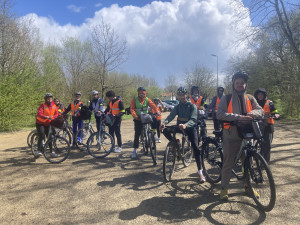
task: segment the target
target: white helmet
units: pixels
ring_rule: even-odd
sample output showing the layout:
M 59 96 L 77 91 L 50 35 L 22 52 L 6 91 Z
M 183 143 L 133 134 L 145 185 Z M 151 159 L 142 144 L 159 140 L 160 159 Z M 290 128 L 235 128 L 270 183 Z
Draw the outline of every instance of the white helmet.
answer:
M 95 90 L 93 90 L 92 93 L 92 95 L 96 95 L 100 93 L 99 92 Z

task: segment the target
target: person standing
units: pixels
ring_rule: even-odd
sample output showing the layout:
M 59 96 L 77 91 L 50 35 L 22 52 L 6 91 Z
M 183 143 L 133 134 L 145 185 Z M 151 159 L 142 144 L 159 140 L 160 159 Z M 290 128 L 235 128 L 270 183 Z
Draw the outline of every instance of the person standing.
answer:
M 214 130 L 216 131 L 220 130 L 220 125 L 221 125 L 219 121 L 216 116 L 216 114 L 220 100 L 224 95 L 224 88 L 222 87 L 218 87 L 217 90 L 217 95 L 213 97 L 212 101 L 208 108 L 210 109 L 208 110 L 212 112 L 213 121 L 214 125 Z
M 115 94 L 115 92 L 111 90 L 111 91 L 106 92 L 106 96 L 109 100 L 109 103 L 105 111 L 105 113 L 109 113 L 113 115 L 115 119 L 113 125 L 109 127 L 109 133 L 113 138 L 115 141 L 115 135 L 117 139 L 117 145 L 118 145 L 114 150 L 114 152 L 118 153 L 122 151 L 122 146 L 121 129 L 121 125 L 122 117 L 125 113 L 125 110 L 124 105 L 120 96 L 116 97 Z
M 49 136 L 50 134 L 54 132 L 53 129 L 50 129 L 50 124 L 53 119 L 57 118 L 58 114 L 58 109 L 56 105 L 54 104 L 53 99 L 53 95 L 50 93 L 46 93 L 44 97 L 45 102 L 39 106 L 36 119 L 36 127 L 38 134 L 38 150 L 36 154 L 36 156 L 40 156 L 42 155 L 43 141 L 45 142 L 45 135 Z M 51 157 L 57 157 L 56 153 L 52 150 Z
M 59 98 L 54 98 L 54 104 L 57 106 L 58 110 L 58 115 L 60 116 L 64 113 L 65 109 L 64 105 L 61 103 Z
M 94 111 L 94 115 L 96 120 L 96 126 L 98 132 L 100 128 L 100 123 L 101 115 L 104 113 L 105 109 L 104 103 L 103 99 L 99 97 L 99 92 L 95 90 L 91 92 L 93 100 L 91 101 L 89 106 L 89 110 Z
M 270 117 L 275 115 L 275 118 L 279 118 L 279 114 L 272 101 L 268 99 L 267 94 L 265 88 L 260 88 L 255 91 L 254 96 L 258 103 L 263 109 L 265 113 L 265 115 L 270 118 L 268 118 L 268 124 L 265 128 L 264 131 L 263 140 L 261 148 L 262 152 L 261 150 L 262 155 L 268 163 L 270 162 L 270 158 L 271 146 L 273 138 L 274 130 L 274 119 Z
M 259 105 L 254 97 L 250 95 L 246 94 L 246 91 L 248 79 L 248 74 L 243 71 L 238 71 L 233 75 L 232 80 L 232 94 L 227 95 L 222 97 L 218 106 L 217 115 L 217 119 L 224 121 L 223 128 L 223 164 L 221 174 L 221 187 L 220 198 L 223 200 L 228 200 L 228 189 L 229 183 L 231 176 L 235 157 L 239 151 L 242 143 L 242 140 L 240 136 L 236 125 L 231 124 L 231 122 L 237 122 L 250 123 L 253 117 L 259 117 L 264 115 L 264 111 Z M 244 186 L 246 194 L 250 194 L 249 188 L 246 184 Z M 259 197 L 259 194 L 254 190 L 253 190 L 256 196 Z
M 132 99 L 130 107 L 130 110 L 133 117 L 135 134 L 134 135 L 134 139 L 133 150 L 131 158 L 136 160 L 137 156 L 137 149 L 139 146 L 139 138 L 141 134 L 143 126 L 143 125 L 140 118 L 141 113 L 148 113 L 148 107 L 150 107 L 155 113 L 159 115 L 159 111 L 157 111 L 157 109 L 154 103 L 147 97 L 146 96 L 146 90 L 144 87 L 140 87 L 137 89 L 138 95 L 138 96 Z

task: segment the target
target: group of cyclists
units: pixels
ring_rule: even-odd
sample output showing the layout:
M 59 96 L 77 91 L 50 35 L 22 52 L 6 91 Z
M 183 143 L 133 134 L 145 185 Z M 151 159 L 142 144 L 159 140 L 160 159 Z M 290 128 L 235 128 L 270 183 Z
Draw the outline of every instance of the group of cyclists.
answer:
M 137 97 L 133 98 L 130 105 L 130 110 L 134 123 L 134 135 L 133 150 L 131 156 L 132 159 L 138 159 L 139 140 L 141 135 L 143 125 L 141 121 L 141 113 L 151 113 L 154 119 L 150 126 L 157 135 L 156 141 L 160 143 L 160 133 L 163 129 L 163 134 L 168 140 L 172 140 L 171 131 L 165 126 L 169 123 L 177 116 L 177 123 L 178 127 L 176 132 L 180 133 L 184 130 L 192 146 L 197 167 L 197 174 L 201 183 L 206 182 L 206 178 L 202 172 L 201 163 L 200 151 L 196 127 L 199 122 L 199 110 L 205 109 L 211 111 L 213 116 L 214 128 L 216 131 L 223 127 L 223 163 L 221 179 L 221 187 L 220 198 L 224 200 L 228 200 L 228 188 L 235 156 L 239 150 L 242 142 L 237 126 L 233 122 L 240 121 L 245 122 L 250 121 L 255 117 L 261 117 L 265 115 L 274 115 L 277 119 L 279 115 L 274 105 L 267 97 L 266 89 L 260 88 L 252 95 L 246 94 L 248 78 L 248 74 L 243 71 L 239 71 L 232 76 L 232 90 L 230 94 L 224 96 L 224 87 L 217 87 L 217 94 L 212 100 L 210 105 L 206 104 L 205 99 L 201 96 L 197 86 L 191 87 L 191 94 L 189 97 L 187 89 L 183 87 L 179 87 L 177 91 L 177 98 L 179 102 L 170 113 L 164 121 L 162 121 L 161 113 L 164 107 L 160 99 L 156 98 L 153 102 L 148 96 L 145 87 L 139 87 L 137 90 Z M 51 121 L 61 115 L 65 115 L 70 111 L 72 115 L 73 129 L 74 134 L 84 125 L 80 115 L 83 104 L 80 92 L 75 92 L 73 101 L 65 109 L 58 98 L 53 99 L 53 95 L 48 93 L 44 96 L 45 102 L 41 104 L 38 110 L 36 121 L 36 126 L 39 137 L 38 146 L 39 150 L 36 154 L 41 155 L 42 142 L 45 136 L 52 132 L 49 127 Z M 114 118 L 114 122 L 109 128 L 109 134 L 114 138 L 116 135 L 117 143 L 114 152 L 122 152 L 121 123 L 125 110 L 121 96 L 116 96 L 113 90 L 106 92 L 106 96 L 109 100 L 109 103 L 105 110 L 104 100 L 99 97 L 98 91 L 92 91 L 92 99 L 88 108 L 94 112 L 97 130 L 99 130 L 100 122 L 103 115 L 110 114 Z M 261 145 L 263 155 L 268 163 L 270 160 L 270 152 L 274 129 L 274 121 L 271 116 L 268 120 L 268 124 L 264 130 L 264 136 L 262 146 Z M 73 139 L 73 148 L 82 142 L 80 134 L 77 134 L 77 140 Z M 249 189 L 245 183 L 245 192 L 249 194 Z M 52 157 L 56 157 L 55 152 L 52 152 Z M 258 194 L 253 190 L 256 196 Z

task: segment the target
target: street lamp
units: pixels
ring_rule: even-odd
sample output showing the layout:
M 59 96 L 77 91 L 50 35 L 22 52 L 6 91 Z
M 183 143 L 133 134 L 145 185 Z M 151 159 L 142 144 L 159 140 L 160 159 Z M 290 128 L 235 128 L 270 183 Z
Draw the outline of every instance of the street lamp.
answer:
M 210 55 L 217 58 L 217 89 L 218 87 L 218 55 L 212 54 Z

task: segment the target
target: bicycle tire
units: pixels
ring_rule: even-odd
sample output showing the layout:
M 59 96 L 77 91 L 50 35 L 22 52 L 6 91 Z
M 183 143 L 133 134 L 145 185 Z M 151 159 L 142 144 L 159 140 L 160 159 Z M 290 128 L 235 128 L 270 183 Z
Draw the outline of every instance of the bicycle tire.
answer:
M 47 161 L 51 163 L 60 163 L 67 159 L 70 153 L 70 149 L 71 150 L 69 142 L 64 138 L 59 136 L 58 136 L 48 139 L 44 146 L 44 151 L 43 149 L 44 156 Z M 53 152 L 55 153 L 56 157 L 53 156 Z
M 258 207 L 265 211 L 270 211 L 274 208 L 276 199 L 276 193 L 274 180 L 270 169 L 268 165 L 265 160 L 259 153 L 256 152 L 246 158 L 245 167 L 245 174 L 247 183 L 250 190 L 251 195 Z M 253 188 L 259 194 L 259 198 L 255 196 Z
M 28 147 L 32 148 L 31 147 L 31 145 L 32 135 L 37 133 L 37 130 L 35 129 L 33 130 L 28 134 L 27 139 L 27 143 Z
M 221 173 L 223 158 L 223 153 L 221 148 L 218 143 L 214 140 L 210 138 L 206 138 L 202 146 L 201 153 L 201 161 L 203 169 L 204 174 L 206 177 L 209 183 L 218 183 L 221 179 Z
M 154 167 L 156 164 L 157 166 L 157 153 L 156 144 L 154 136 L 154 133 L 153 132 L 149 132 L 148 134 L 149 146 L 151 155 L 153 162 Z
M 144 128 L 143 128 L 141 136 L 143 149 L 142 150 L 145 156 L 146 155 L 147 155 L 149 151 L 149 143 L 148 138 L 146 134 L 146 131 L 147 127 L 144 131 Z
M 72 144 L 72 137 L 69 130 L 67 129 L 63 130 L 59 130 L 57 133 L 57 135 L 64 138 L 68 141 L 69 141 L 69 144 Z
M 38 133 L 35 133 L 31 135 L 31 142 L 30 140 L 31 151 L 34 157 L 37 158 L 40 156 L 37 156 L 38 146 L 38 140 L 39 138 Z
M 176 157 L 177 151 L 177 143 L 173 142 L 169 142 L 167 146 L 164 154 L 163 165 L 163 173 L 165 181 L 167 182 L 171 181 L 175 170 Z
M 87 142 L 89 138 L 92 134 L 91 128 L 90 130 L 88 126 L 85 126 L 83 127 L 77 131 L 76 136 L 75 134 L 76 147 L 80 149 L 80 151 L 85 151 L 87 148 Z M 81 142 L 79 143 L 78 139 L 78 135 L 81 131 L 82 133 Z
M 87 150 L 90 155 L 96 158 L 103 158 L 110 154 L 112 151 L 114 147 L 114 141 L 112 136 L 106 132 L 102 133 L 102 138 L 99 138 L 99 132 L 94 132 L 89 138 L 87 142 Z
M 183 153 L 182 154 L 182 161 L 184 166 L 187 167 L 191 164 L 193 155 L 193 153 L 190 141 L 188 139 L 186 143 L 185 140 L 182 144 L 182 149 Z

